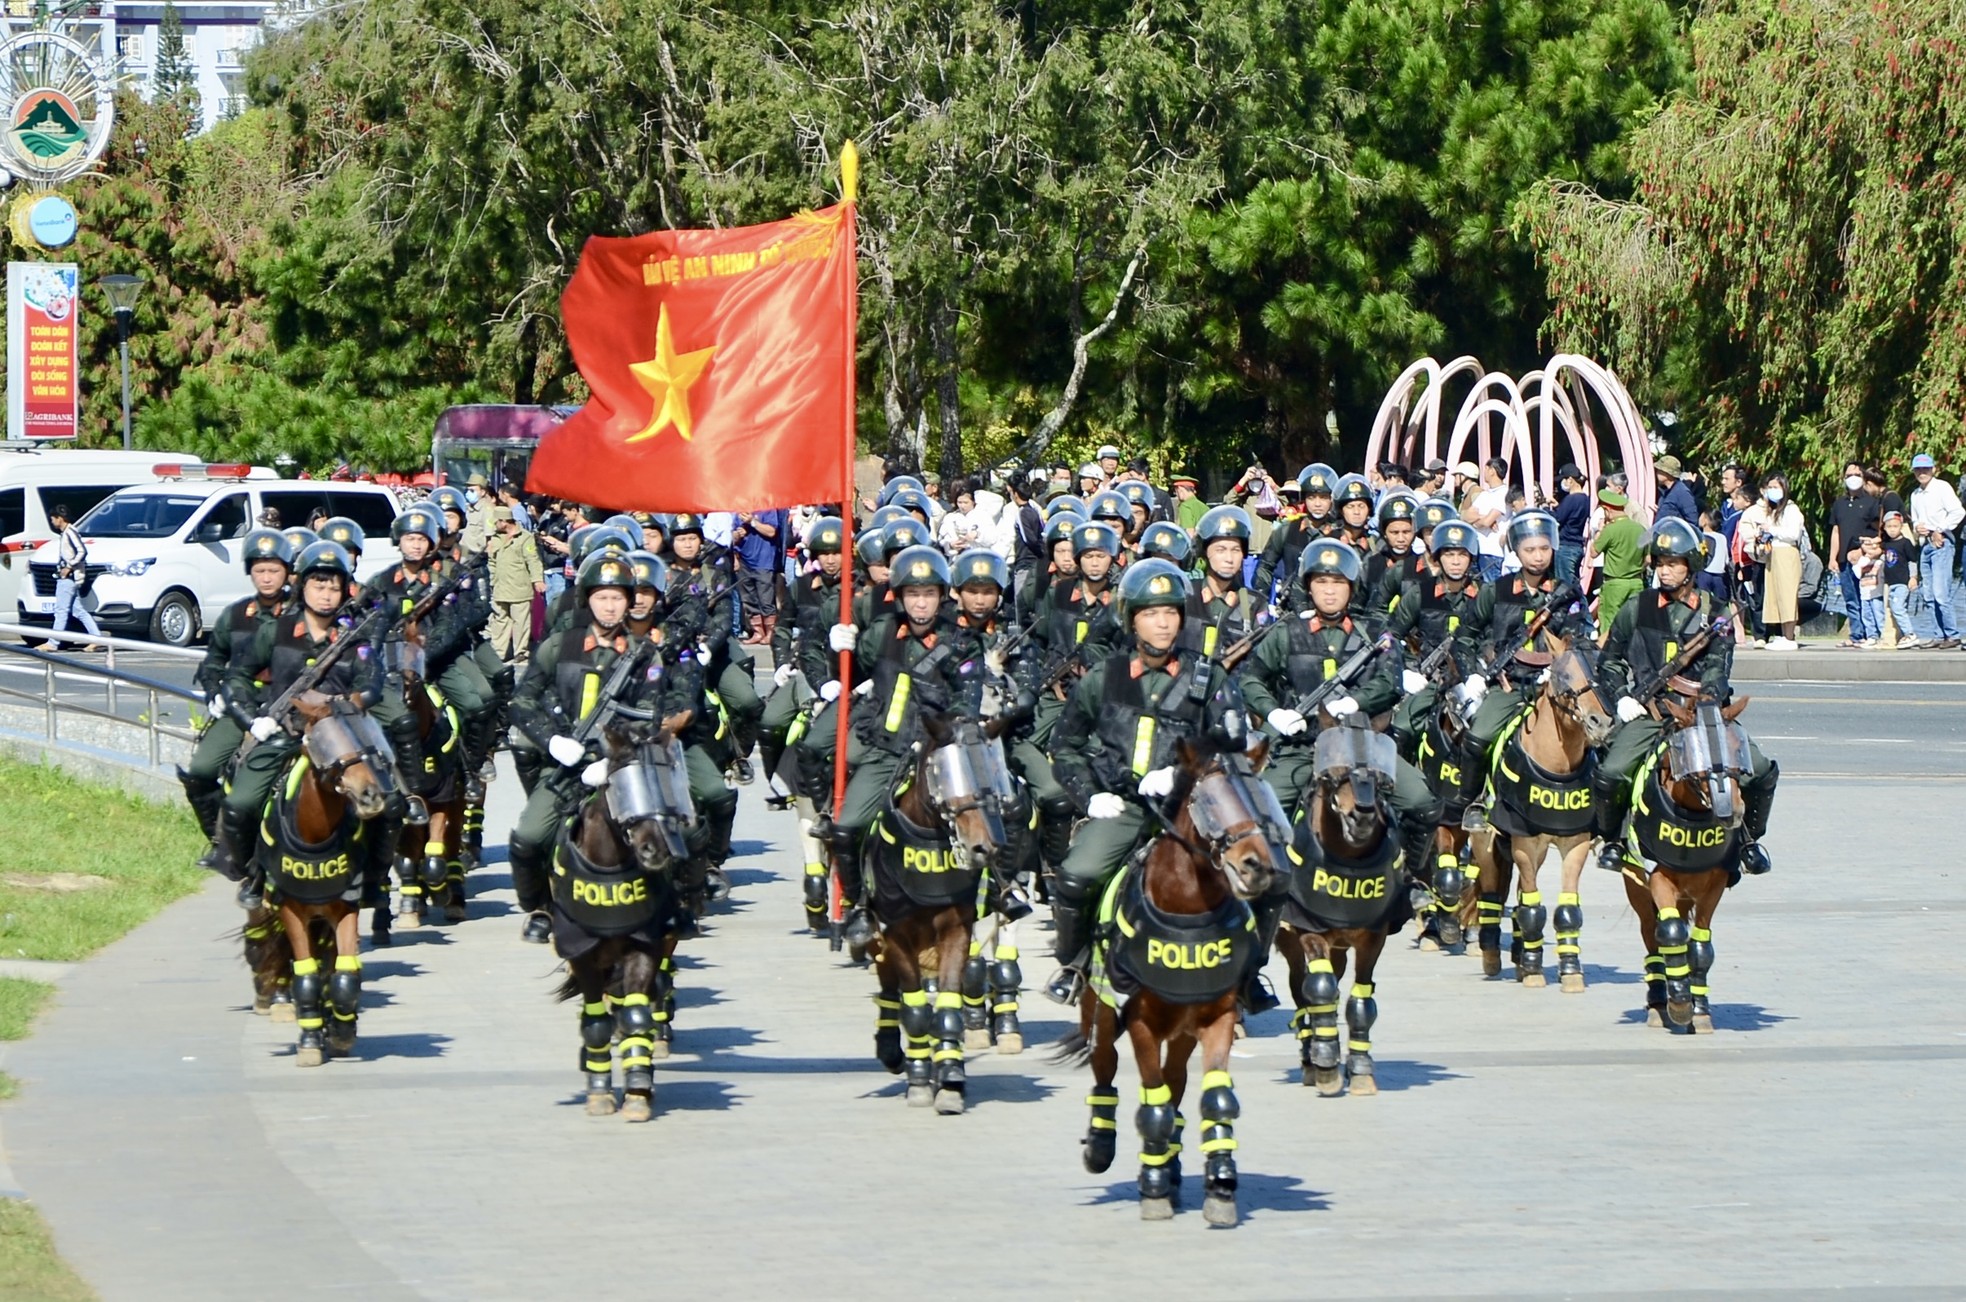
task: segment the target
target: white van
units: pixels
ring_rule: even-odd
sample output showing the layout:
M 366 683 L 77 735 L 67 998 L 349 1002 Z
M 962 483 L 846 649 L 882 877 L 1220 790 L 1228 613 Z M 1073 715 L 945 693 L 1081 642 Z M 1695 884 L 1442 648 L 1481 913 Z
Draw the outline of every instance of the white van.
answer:
M 158 464 L 149 482 L 113 493 L 75 524 L 87 547 L 92 586 L 84 602 L 107 634 L 140 637 L 179 646 L 190 645 L 229 603 L 251 591 L 241 560 L 240 541 L 268 507 L 277 510 L 283 527 L 305 525 L 316 508 L 355 520 L 367 537 L 357 577 L 366 580 L 401 559 L 389 532 L 399 508 L 391 490 L 378 484 L 331 481 L 280 480 L 270 470 L 239 465 Z M 58 546 L 51 541 L 32 554 L 32 588 L 22 589 L 19 623 L 52 626 Z
M 28 580 L 28 555 L 54 536 L 46 516 L 53 507 L 66 506 L 75 520 L 117 489 L 153 480 L 153 468 L 159 461 L 196 461 L 157 451 L 96 450 L 0 443 L 0 613 L 0 618 L 11 619 Z

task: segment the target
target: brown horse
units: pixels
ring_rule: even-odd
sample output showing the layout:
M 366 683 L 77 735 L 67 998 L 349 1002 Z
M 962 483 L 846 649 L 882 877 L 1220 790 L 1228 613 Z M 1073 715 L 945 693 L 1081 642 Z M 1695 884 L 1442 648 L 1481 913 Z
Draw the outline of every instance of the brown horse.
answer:
M 1007 820 L 1017 800 L 999 739 L 1007 721 L 923 713 L 924 742 L 917 743 L 912 766 L 866 838 L 862 864 L 880 934 L 871 946 L 878 978 L 876 1056 L 891 1073 L 906 1072 L 908 1106 L 930 1106 L 945 1115 L 962 1114 L 966 1105 L 964 978 L 979 901 L 989 877 L 1004 867 L 1012 844 Z M 933 965 L 933 1003 L 923 969 Z
M 393 639 L 385 646 L 389 670 L 402 681 L 403 705 L 414 722 L 418 741 L 413 753 L 397 755 L 404 783 L 422 800 L 428 814 L 428 824 L 405 823 L 393 857 L 398 880 L 398 920 L 405 926 L 421 926 L 429 904 L 441 903 L 445 920 L 458 923 L 467 917 L 462 839 L 466 804 L 462 729 L 459 715 L 425 679 L 424 638 L 416 622 L 403 624 L 400 640 Z M 375 930 L 378 939 L 388 932 L 386 898 L 378 908 Z
M 1179 1155 L 1189 1058 L 1199 1044 L 1203 1060 L 1201 1108 L 1205 1162 L 1205 1220 L 1224 1227 L 1239 1222 L 1233 1122 L 1240 1113 L 1228 1065 L 1238 1019 L 1237 994 L 1249 965 L 1262 960 L 1249 901 L 1269 892 L 1279 861 L 1272 844 L 1287 831 L 1274 823 L 1275 797 L 1255 774 L 1267 756 L 1267 743 L 1259 744 L 1247 763 L 1234 756 L 1227 762 L 1185 741 L 1176 744 L 1177 783 L 1163 806 L 1178 811 L 1143 856 L 1117 874 L 1106 895 L 1091 981 L 1082 999 L 1078 1031 L 1059 1042 L 1054 1061 L 1092 1064 L 1091 1118 L 1082 1156 L 1086 1169 L 1097 1174 L 1109 1169 L 1116 1152 L 1118 1039 L 1125 1028 L 1141 1080 L 1136 1126 L 1142 1142 L 1139 1187 L 1143 1220 L 1170 1219 L 1181 1182 Z
M 586 1110 L 589 1116 L 611 1116 L 617 1109 L 612 1084 L 613 1059 L 618 1056 L 624 1077 L 620 1113 L 630 1123 L 653 1118 L 653 1062 L 670 1010 L 669 974 L 664 959 L 675 935 L 678 901 L 671 875 L 688 854 L 685 836 L 695 820 L 682 751 L 674 736 L 687 714 L 657 723 L 649 719 L 612 723 L 603 729 L 605 777 L 602 787 L 586 798 L 556 847 L 551 877 L 554 943 L 570 972 L 556 993 L 561 1000 L 582 999 L 580 1030 L 587 1081 Z
M 1671 729 L 1659 748 L 1634 777 L 1632 835 L 1649 868 L 1628 865 L 1624 870 L 1627 897 L 1638 916 L 1646 953 L 1647 1023 L 1703 1034 L 1713 1032 L 1708 980 L 1715 957 L 1710 931 L 1717 906 L 1729 883 L 1744 815 L 1739 779 L 1749 770 L 1748 743 L 1735 721 L 1749 702 L 1745 697 L 1723 707 L 1708 699 L 1689 705 L 1660 700 Z
M 364 839 L 370 823 L 385 812 L 393 790 L 388 746 L 375 722 L 348 700 L 308 691 L 295 702 L 295 715 L 305 723 L 301 746 L 264 814 L 258 857 L 265 879 L 265 913 L 255 910 L 247 925 L 248 956 L 254 963 L 255 991 L 273 992 L 290 970 L 292 1005 L 300 1028 L 296 1062 L 302 1067 L 320 1066 L 330 1054 L 348 1054 L 354 1047 L 360 1003 L 359 910 L 365 873 L 374 856 Z M 255 918 L 263 929 L 268 914 L 278 918 L 279 931 L 255 937 Z
M 1524 987 L 1544 987 L 1543 948 L 1547 914 L 1538 885 L 1538 872 L 1551 849 L 1559 854 L 1562 876 L 1556 922 L 1560 982 L 1565 993 L 1585 990 L 1579 939 L 1582 925 L 1579 888 L 1592 837 L 1590 780 L 1595 764 L 1594 747 L 1601 746 L 1615 724 L 1595 686 L 1595 648 L 1585 642 L 1572 646 L 1549 634 L 1549 662 L 1534 702 L 1507 725 L 1492 751 L 1490 827 L 1474 833 L 1474 855 L 1480 865 L 1479 938 L 1485 976 L 1500 975 L 1500 925 L 1509 873 L 1501 855 L 1509 854 L 1519 882 L 1512 953 L 1517 979 Z
M 1300 1044 L 1303 1083 L 1330 1097 L 1345 1092 L 1347 1078 L 1354 1095 L 1377 1094 L 1369 1034 L 1377 1014 L 1374 973 L 1389 935 L 1410 916 L 1407 872 L 1399 862 L 1399 837 L 1385 798 L 1397 766 L 1393 740 L 1364 728 L 1364 720 L 1354 714 L 1352 726 L 1326 727 L 1316 739 L 1313 786 L 1302 806 L 1288 853 L 1293 865 L 1289 894 L 1274 944 L 1288 964 L 1290 988 L 1297 1008 L 1293 1021 Z M 1348 1051 L 1341 1071 L 1338 1041 L 1338 998 L 1348 952 L 1356 958 L 1356 979 L 1344 1012 L 1349 1032 Z

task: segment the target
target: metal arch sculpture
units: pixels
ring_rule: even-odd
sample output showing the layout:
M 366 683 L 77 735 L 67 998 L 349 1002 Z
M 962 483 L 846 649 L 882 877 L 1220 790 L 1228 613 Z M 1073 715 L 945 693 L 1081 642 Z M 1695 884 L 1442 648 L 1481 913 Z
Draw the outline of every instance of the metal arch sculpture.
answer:
M 1547 497 L 1554 497 L 1558 429 L 1562 431 L 1570 459 L 1593 481 L 1605 463 L 1595 414 L 1601 409 L 1615 441 L 1618 462 L 1627 472 L 1634 511 L 1648 519 L 1657 499 L 1651 444 L 1642 417 L 1626 389 L 1609 369 L 1579 354 L 1557 353 L 1543 366 L 1516 379 L 1502 372 L 1485 372 L 1476 358 L 1464 354 L 1445 365 L 1428 356 L 1407 366 L 1389 389 L 1374 420 L 1365 458 L 1368 467 L 1385 458 L 1415 465 L 1442 455 L 1438 428 L 1447 384 L 1464 372 L 1478 377 L 1455 415 L 1445 454 L 1450 463 L 1460 460 L 1471 433 L 1482 461 L 1495 454 L 1511 462 L 1513 475 L 1527 489 L 1534 485 Z M 1502 421 L 1500 452 L 1492 452 L 1495 419 Z

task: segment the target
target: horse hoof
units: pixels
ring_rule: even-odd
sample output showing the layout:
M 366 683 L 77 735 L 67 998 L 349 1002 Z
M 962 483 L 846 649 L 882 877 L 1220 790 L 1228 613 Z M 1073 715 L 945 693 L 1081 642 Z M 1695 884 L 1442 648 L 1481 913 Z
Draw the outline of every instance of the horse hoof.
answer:
M 290 1024 L 296 1022 L 297 1018 L 294 1006 L 291 1001 L 283 1001 L 275 1000 L 272 1005 L 269 1015 L 272 1022 Z
M 1368 1074 L 1361 1074 L 1351 1077 L 1348 1091 L 1351 1096 L 1375 1096 L 1379 1092 L 1374 1077 Z
M 1691 1025 L 1694 1034 L 1711 1034 L 1715 1031 L 1711 1013 L 1694 1013 Z
M 1461 928 L 1458 923 L 1449 923 L 1443 922 L 1440 928 L 1440 943 L 1441 947 L 1451 952 L 1461 952 L 1464 948 L 1464 942 Z
M 345 1034 L 338 1034 L 331 1032 L 328 1037 L 328 1049 L 333 1056 L 347 1056 L 352 1055 L 356 1044 L 356 1031 L 351 1027 Z
M 1345 1082 L 1341 1069 L 1335 1067 L 1326 1069 L 1322 1068 L 1314 1069 L 1314 1084 L 1321 1097 L 1335 1097 L 1344 1094 Z
M 963 1046 L 965 1050 L 973 1051 L 988 1050 L 991 1046 L 990 1033 L 987 1027 L 965 1028 Z
M 1584 975 L 1580 972 L 1568 972 L 1560 974 L 1560 983 L 1562 991 L 1566 993 L 1580 993 L 1586 990 L 1586 981 Z
M 620 1114 L 625 1122 L 634 1123 L 646 1123 L 653 1119 L 652 1097 L 645 1094 L 627 1094 L 623 1099 Z
M 256 995 L 250 1011 L 255 1015 L 266 1016 L 270 1014 L 274 1005 L 270 996 Z
M 600 1117 L 612 1116 L 616 1111 L 616 1102 L 611 1091 L 604 1092 L 596 1091 L 587 1095 L 585 1109 L 587 1116 Z
M 425 920 L 423 912 L 398 912 L 395 921 L 395 927 L 412 928 L 423 926 Z
M 670 1041 L 665 1039 L 656 1039 L 650 1042 L 649 1053 L 652 1060 L 666 1059 L 670 1057 L 672 1052 L 672 1046 Z
M 1439 942 L 1433 934 L 1423 934 L 1420 938 L 1418 944 L 1419 951 L 1428 953 L 1437 952 L 1442 948 Z
M 1174 1219 L 1174 1207 L 1172 1198 L 1143 1198 L 1140 1202 L 1141 1220 L 1146 1221 L 1164 1221 Z
M 1664 1020 L 1660 1009 L 1656 1007 L 1648 1007 L 1646 1011 L 1646 1025 L 1650 1028 L 1657 1029 L 1664 1027 Z
M 936 1092 L 933 1102 L 937 1113 L 943 1115 L 961 1115 L 965 1109 L 965 1097 L 962 1091 L 950 1088 L 944 1088 Z
M 1203 1209 L 1204 1219 L 1208 1225 L 1221 1227 L 1233 1227 L 1239 1224 L 1239 1207 L 1233 1197 L 1210 1194 L 1205 1199 Z
M 998 1035 L 996 1042 L 996 1052 L 1000 1055 L 1009 1056 L 1021 1054 L 1024 1048 L 1024 1041 L 1021 1032 L 1008 1032 Z
M 318 1046 L 309 1045 L 300 1047 L 297 1051 L 296 1058 L 297 1067 L 310 1068 L 322 1066 L 326 1060 L 326 1055 L 324 1049 Z
M 468 909 L 464 903 L 446 904 L 444 915 L 447 922 L 460 923 L 468 920 Z
M 936 1093 L 933 1087 L 927 1084 L 910 1084 L 907 1089 L 906 1102 L 908 1107 L 928 1107 L 935 1103 Z
M 1499 949 L 1482 949 L 1482 958 L 1483 976 L 1492 978 L 1499 976 L 1501 969 L 1501 961 Z
M 1690 1002 L 1680 1003 L 1669 1000 L 1666 1011 L 1667 1020 L 1675 1027 L 1686 1027 L 1690 1025 L 1692 1018 L 1692 1007 Z
M 1523 988 L 1545 988 L 1548 983 L 1543 973 L 1537 972 L 1523 973 L 1518 968 L 1518 980 Z

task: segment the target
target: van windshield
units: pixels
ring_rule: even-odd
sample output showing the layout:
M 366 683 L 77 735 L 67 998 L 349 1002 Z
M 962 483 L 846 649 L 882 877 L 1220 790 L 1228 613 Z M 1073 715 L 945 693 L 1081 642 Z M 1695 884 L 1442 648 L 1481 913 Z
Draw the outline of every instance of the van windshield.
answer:
M 78 522 L 78 531 L 88 538 L 165 538 L 173 536 L 207 499 L 203 497 L 163 493 L 125 493 L 108 497 Z

